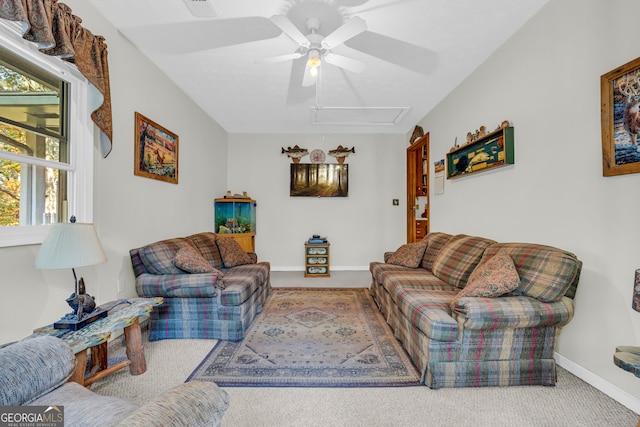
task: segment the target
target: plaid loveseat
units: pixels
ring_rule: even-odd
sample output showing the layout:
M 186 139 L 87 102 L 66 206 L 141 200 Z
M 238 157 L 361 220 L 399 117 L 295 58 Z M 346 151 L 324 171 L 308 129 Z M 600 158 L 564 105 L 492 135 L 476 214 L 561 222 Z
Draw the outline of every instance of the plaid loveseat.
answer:
M 98 426 L 102 427 L 117 426 L 135 427 L 158 426 L 219 426 L 230 402 L 228 393 L 212 382 L 194 381 L 181 384 L 158 395 L 141 406 L 123 398 L 98 394 L 76 382 L 69 381 L 76 368 L 76 358 L 71 347 L 59 338 L 51 336 L 37 336 L 0 347 L 0 406 L 7 407 L 5 414 L 22 413 L 11 407 L 17 406 L 44 407 L 51 418 L 39 420 L 23 416 L 7 418 L 1 417 L 4 425 L 24 426 L 47 425 L 82 426 Z M 37 414 L 44 414 L 42 409 Z
M 257 262 L 256 254 L 250 253 L 252 263 L 226 267 L 218 247 L 216 233 L 204 232 L 185 237 L 163 240 L 129 251 L 136 280 L 136 289 L 139 296 L 144 297 L 164 296 L 164 303 L 150 312 L 149 340 L 188 338 L 216 339 L 238 341 L 243 339 L 246 331 L 262 308 L 264 302 L 271 292 L 270 273 L 270 264 L 266 262 Z M 177 252 L 184 247 L 195 248 L 205 261 L 213 267 L 213 272 L 189 273 L 176 266 L 175 261 Z
M 574 254 L 548 246 L 525 243 L 499 243 L 485 238 L 463 235 L 454 236 L 444 233 L 429 233 L 421 242 L 426 248 L 417 268 L 389 263 L 392 253 L 385 253 L 385 262 L 370 262 L 372 278 L 371 290 L 380 310 L 422 374 L 422 382 L 430 388 L 526 385 L 556 385 L 555 345 L 560 331 L 573 317 L 573 302 L 581 270 L 582 263 Z M 487 262 L 500 251 L 509 255 L 520 279 L 518 287 L 509 293 L 496 297 L 456 297 L 473 271 Z

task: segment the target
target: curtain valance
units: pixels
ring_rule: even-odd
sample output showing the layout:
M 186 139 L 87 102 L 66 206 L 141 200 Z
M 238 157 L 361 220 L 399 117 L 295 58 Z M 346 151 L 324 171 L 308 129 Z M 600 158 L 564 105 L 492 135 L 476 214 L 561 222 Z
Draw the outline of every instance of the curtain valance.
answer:
M 112 119 L 107 51 L 107 47 L 103 37 L 94 35 L 81 25 L 82 19 L 72 14 L 72 10 L 66 5 L 55 0 L 0 0 L 0 18 L 19 22 L 22 26 L 23 38 L 37 44 L 40 50 L 46 54 L 60 57 L 75 64 L 79 71 L 87 78 L 94 93 L 90 96 L 91 118 L 100 130 L 99 150 L 104 158 L 111 152 L 112 141 Z

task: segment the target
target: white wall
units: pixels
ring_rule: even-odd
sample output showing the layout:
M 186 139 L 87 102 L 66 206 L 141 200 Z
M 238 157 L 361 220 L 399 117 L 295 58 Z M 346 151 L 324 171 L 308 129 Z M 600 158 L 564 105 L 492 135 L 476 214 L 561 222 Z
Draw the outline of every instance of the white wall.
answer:
M 85 0 L 65 0 L 76 15 L 82 18 L 84 26 L 94 33 L 104 36 L 108 45 L 113 109 L 113 150 L 105 160 L 95 151 L 94 204 L 94 222 L 108 258 L 107 262 L 97 266 L 78 269 L 76 273 L 85 277 L 88 292 L 100 303 L 135 295 L 133 276 L 128 250 L 158 240 L 211 229 L 213 220 L 213 199 L 225 193 L 227 174 L 227 133 L 182 93 L 167 77 L 148 61 Z M 16 340 L 30 334 L 33 328 L 51 323 L 70 310 L 64 301 L 74 289 L 71 270 L 34 270 L 33 263 L 40 245 L 0 249 L 0 266 L 3 297 L 0 301 L 0 343 Z M 138 112 L 179 135 L 179 183 L 175 185 L 134 175 L 134 111 Z M 126 291 L 117 294 L 118 279 L 124 281 Z
M 551 0 L 548 5 L 420 123 L 431 135 L 431 159 L 443 158 L 455 141 L 481 125 L 491 128 L 508 118 L 515 127 L 516 165 L 445 183 L 445 195 L 432 195 L 431 208 L 432 230 L 481 235 L 504 241 L 528 241 L 554 245 L 575 252 L 584 262 L 574 319 L 561 333 L 559 351 L 563 357 L 640 399 L 640 380 L 613 365 L 612 356 L 616 345 L 640 345 L 640 315 L 630 308 L 634 269 L 639 268 L 636 240 L 640 227 L 633 214 L 640 209 L 637 187 L 639 175 L 602 178 L 601 161 L 599 76 L 638 56 L 636 31 L 640 2 L 633 0 Z M 332 265 L 336 268 L 362 268 L 405 241 L 405 161 L 406 137 L 372 135 L 310 135 L 228 135 L 110 26 L 87 1 L 65 0 L 88 28 L 108 42 L 114 115 L 114 149 L 106 160 L 95 155 L 95 222 L 109 259 L 108 263 L 77 271 L 87 279 L 88 290 L 101 302 L 134 294 L 128 250 L 152 241 L 211 229 L 213 221 L 212 199 L 225 193 L 247 191 L 258 203 L 257 253 L 277 269 L 303 269 L 302 244 L 313 233 L 327 234 L 332 244 Z M 34 270 L 33 266 L 38 245 L 0 249 L 0 286 L 4 295 L 0 302 L 0 343 L 22 338 L 35 327 L 51 322 L 68 309 L 63 301 L 71 291 L 71 272 Z M 297 144 L 309 149 L 331 150 L 339 145 L 356 147 L 356 154 L 350 156 L 350 193 L 347 199 L 300 199 L 288 197 L 289 161 L 280 148 Z M 133 115 L 136 110 L 180 135 L 179 185 L 133 176 Z M 115 286 L 120 278 L 126 282 L 126 291 L 117 295 Z M 394 198 L 401 200 L 398 208 L 391 205 Z
M 635 215 L 640 209 L 638 190 L 640 174 L 603 178 L 602 173 L 599 76 L 639 56 L 636 19 L 640 14 L 640 2 L 633 0 L 552 0 L 546 7 L 420 122 L 431 135 L 431 158 L 444 158 L 456 139 L 463 142 L 467 132 L 483 125 L 492 130 L 504 119 L 510 120 L 515 128 L 515 165 L 455 180 L 446 180 L 444 195 L 432 196 L 430 229 L 485 236 L 501 241 L 525 241 L 554 245 L 575 253 L 584 263 L 575 303 L 575 318 L 561 333 L 558 351 L 563 357 L 640 399 L 640 379 L 614 365 L 612 360 L 615 347 L 621 345 L 640 345 L 640 314 L 631 309 L 634 270 L 640 267 L 638 238 L 640 225 Z
M 405 135 L 302 135 L 288 134 L 272 135 L 230 134 L 229 139 L 229 190 L 236 194 L 245 191 L 257 202 L 257 220 L 256 252 L 260 258 L 270 261 L 273 270 L 304 270 L 304 242 L 314 234 L 326 235 L 331 245 L 331 269 L 368 269 L 369 261 L 382 260 L 383 251 L 395 249 L 405 241 L 406 232 L 405 223 L 406 195 L 405 157 L 408 143 Z M 349 156 L 344 162 L 349 165 L 349 197 L 321 198 L 289 197 L 289 179 L 291 159 L 282 153 L 282 148 L 297 146 L 311 150 L 318 148 L 327 153 L 341 145 L 348 148 L 355 147 L 356 153 Z M 327 154 L 325 163 L 337 163 L 336 159 Z M 393 206 L 392 199 L 400 199 L 400 206 Z M 311 162 L 308 155 L 301 162 Z

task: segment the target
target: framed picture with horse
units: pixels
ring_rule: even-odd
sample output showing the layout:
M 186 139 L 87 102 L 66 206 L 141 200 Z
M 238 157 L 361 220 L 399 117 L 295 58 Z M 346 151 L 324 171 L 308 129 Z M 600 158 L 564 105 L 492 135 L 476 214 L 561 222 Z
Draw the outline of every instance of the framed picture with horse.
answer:
M 137 112 L 135 114 L 135 139 L 134 143 L 135 151 L 134 159 L 135 157 L 134 174 L 136 175 L 177 184 L 178 180 L 178 136 Z

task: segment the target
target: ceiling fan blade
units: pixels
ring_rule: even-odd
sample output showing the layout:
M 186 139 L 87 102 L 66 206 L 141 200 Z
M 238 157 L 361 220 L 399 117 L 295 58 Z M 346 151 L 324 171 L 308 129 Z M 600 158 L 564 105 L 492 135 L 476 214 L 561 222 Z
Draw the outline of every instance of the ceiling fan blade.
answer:
M 292 60 L 297 59 L 302 57 L 304 55 L 301 53 L 297 52 L 295 53 L 289 54 L 272 57 L 268 58 L 260 59 L 255 62 L 257 62 L 265 64 L 269 64 L 288 61 L 288 60 Z
M 379 34 L 372 32 L 366 31 L 345 42 L 345 45 L 351 48 L 421 74 L 428 75 L 434 70 L 437 62 L 437 53 L 429 49 L 425 48 Z
M 323 39 L 321 42 L 322 47 L 326 49 L 332 49 L 350 39 L 367 30 L 366 22 L 361 18 L 356 16 L 352 18 L 340 27 Z
M 133 44 L 141 48 L 146 48 L 169 53 L 188 53 L 219 48 L 234 45 L 274 38 L 279 36 L 281 32 L 270 19 L 262 17 L 243 17 L 241 18 L 217 19 L 210 19 L 168 24 L 157 24 L 124 28 L 120 30 Z
M 271 17 L 271 21 L 284 32 L 284 33 L 301 46 L 306 47 L 310 47 L 310 42 L 307 38 L 286 16 L 282 15 L 275 15 Z
M 360 73 L 364 71 L 366 67 L 366 63 L 355 59 L 344 56 L 331 53 L 327 53 L 324 58 L 327 63 L 337 66 L 356 73 Z

